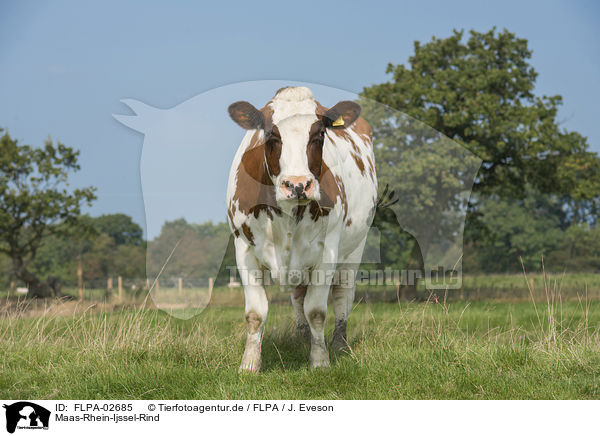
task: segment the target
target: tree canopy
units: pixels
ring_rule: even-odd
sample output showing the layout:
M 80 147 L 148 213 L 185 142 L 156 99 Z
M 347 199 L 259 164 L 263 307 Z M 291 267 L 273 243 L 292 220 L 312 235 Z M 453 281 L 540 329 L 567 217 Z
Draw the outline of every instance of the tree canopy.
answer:
M 600 162 L 597 155 L 590 151 L 586 138 L 578 133 L 564 130 L 557 119 L 557 110 L 562 101 L 561 96 L 536 96 L 534 92 L 537 73 L 529 62 L 532 54 L 525 39 L 517 38 L 513 32 L 492 30 L 483 34 L 472 30 L 466 42 L 463 31 L 455 31 L 452 36 L 442 39 L 434 38 L 426 44 L 414 42 L 414 53 L 409 59 L 409 66 L 388 64 L 387 71 L 392 76 L 390 81 L 364 88 L 361 96 L 382 103 L 416 118 L 464 146 L 484 161 L 473 188 L 475 192 L 487 195 L 495 193 L 503 196 L 522 197 L 527 184 L 541 192 L 565 196 L 573 200 L 572 208 L 584 207 L 583 219 L 590 216 L 597 207 L 600 190 Z
M 69 237 L 77 233 L 89 230 L 80 220 L 82 204 L 90 204 L 95 199 L 94 188 L 90 187 L 68 190 L 68 173 L 81 169 L 77 162 L 79 152 L 58 142 L 55 146 L 50 139 L 40 148 L 20 144 L 6 132 L 0 138 L 0 202 L 3 206 L 0 211 L 0 252 L 5 254 L 12 260 L 12 269 L 15 276 L 29 285 L 31 296 L 45 296 L 58 293 L 57 289 L 48 282 L 44 282 L 28 270 L 44 238 L 50 235 L 58 237 Z
M 93 219 L 93 223 L 99 231 L 113 238 L 115 245 L 141 245 L 143 242 L 143 231 L 140 225 L 134 222 L 130 216 L 120 213 L 114 214 L 102 215 Z
M 409 57 L 407 65 L 388 64 L 389 81 L 364 88 L 360 96 L 363 113 L 373 129 L 379 186 L 392 188 L 400 201 L 387 212 L 379 210 L 374 223 L 386 237 L 386 246 L 382 247 L 382 258 L 394 264 L 401 260 L 422 267 L 421 258 L 426 256 L 428 240 L 413 229 L 420 228 L 422 234 L 455 234 L 462 238 L 455 223 L 440 225 L 449 216 L 448 212 L 468 211 L 465 234 L 471 248 L 478 246 L 478 268 L 490 271 L 515 269 L 521 256 L 529 267 L 541 260 L 541 256 L 558 249 L 565 234 L 579 235 L 583 228 L 596 225 L 600 203 L 600 159 L 581 134 L 565 130 L 556 116 L 562 101 L 561 95 L 541 96 L 535 94 L 537 73 L 530 63 L 532 54 L 527 41 L 506 30 L 498 32 L 495 28 L 485 33 L 456 31 L 447 38 L 433 38 L 427 43 L 414 42 L 414 55 Z M 469 176 L 473 184 L 471 198 L 462 195 L 470 189 Z M 588 265 L 594 264 L 594 254 L 588 254 Z M 408 231 L 419 244 L 409 244 L 410 237 Z M 460 203 L 466 199 L 468 203 L 465 210 Z M 470 152 L 462 155 L 457 148 Z

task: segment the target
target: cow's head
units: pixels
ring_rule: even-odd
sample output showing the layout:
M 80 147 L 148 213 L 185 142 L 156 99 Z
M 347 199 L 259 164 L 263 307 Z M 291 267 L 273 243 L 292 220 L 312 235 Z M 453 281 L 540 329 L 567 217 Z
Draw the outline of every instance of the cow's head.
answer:
M 247 130 L 262 130 L 265 146 L 265 168 L 275 188 L 276 202 L 284 201 L 303 202 L 314 200 L 318 201 L 321 197 L 319 182 L 323 168 L 323 148 L 327 129 L 346 129 L 360 116 L 361 106 L 351 101 L 341 101 L 328 110 L 315 101 L 311 92 L 307 87 L 282 88 L 269 103 L 261 110 L 256 109 L 252 104 L 242 101 L 231 104 L 228 109 L 231 117 L 238 125 Z

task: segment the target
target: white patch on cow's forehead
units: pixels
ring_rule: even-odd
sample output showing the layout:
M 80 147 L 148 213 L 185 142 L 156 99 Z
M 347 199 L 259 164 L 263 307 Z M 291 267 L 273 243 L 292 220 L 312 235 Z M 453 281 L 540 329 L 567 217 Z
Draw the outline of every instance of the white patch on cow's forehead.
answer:
M 309 88 L 303 87 L 291 87 L 280 90 L 271 101 L 269 105 L 273 111 L 272 120 L 279 130 L 282 141 L 282 149 L 280 159 L 280 166 L 281 172 L 279 178 L 294 176 L 306 176 L 310 175 L 306 150 L 310 128 L 317 119 L 316 112 L 317 105 Z
M 273 111 L 272 120 L 275 125 L 281 121 L 296 115 L 313 115 L 316 121 L 316 104 L 312 92 L 307 87 L 292 87 L 286 88 L 279 91 L 272 100 L 269 105 Z

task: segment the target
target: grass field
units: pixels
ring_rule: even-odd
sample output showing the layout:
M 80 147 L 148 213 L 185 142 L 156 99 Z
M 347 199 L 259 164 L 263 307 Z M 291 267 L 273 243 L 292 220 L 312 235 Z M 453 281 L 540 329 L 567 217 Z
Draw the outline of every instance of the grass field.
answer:
M 292 308 L 288 305 L 272 305 L 263 340 L 263 371 L 257 376 L 238 376 L 237 369 L 242 355 L 245 329 L 242 307 L 210 307 L 194 319 L 183 321 L 156 310 L 71 302 L 17 309 L 0 319 L 0 398 L 88 399 L 555 399 L 600 399 L 600 301 L 562 301 L 549 299 L 547 303 L 505 302 L 405 303 L 356 304 L 349 322 L 349 351 L 332 358 L 332 368 L 325 371 L 308 370 L 308 348 L 294 337 Z M 330 339 L 333 322 L 329 313 L 327 334 Z

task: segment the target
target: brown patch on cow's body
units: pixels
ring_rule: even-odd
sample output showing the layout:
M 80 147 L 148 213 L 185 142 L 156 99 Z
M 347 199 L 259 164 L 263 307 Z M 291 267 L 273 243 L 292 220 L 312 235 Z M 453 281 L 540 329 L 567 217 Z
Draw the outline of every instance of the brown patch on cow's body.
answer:
M 361 151 L 357 144 L 355 142 L 349 134 L 348 136 L 348 140 L 350 143 L 352 148 L 355 153 L 360 155 L 361 153 Z
M 237 170 L 237 178 L 235 191 L 232 200 L 232 204 L 237 201 L 239 211 L 248 216 L 254 214 L 256 219 L 263 210 L 271 218 L 273 212 L 280 215 L 281 211 L 277 205 L 275 198 L 275 188 L 268 173 L 265 163 L 265 141 L 260 139 L 259 133 L 257 131 L 252 138 L 250 144 L 242 156 L 241 162 Z
M 309 210 L 313 221 L 317 221 L 320 217 L 329 215 L 330 210 L 334 207 L 338 197 L 341 199 L 342 207 L 345 219 L 347 212 L 347 201 L 344 184 L 339 176 L 334 176 L 333 174 L 323 161 L 319 181 L 321 193 L 321 201 L 311 201 L 309 205 Z
M 336 174 L 335 179 L 336 183 L 339 188 L 340 197 L 342 205 L 343 213 L 343 218 L 346 219 L 348 210 L 348 204 L 347 197 L 345 189 L 345 186 L 340 176 Z
M 295 220 L 296 218 L 296 223 L 298 223 L 303 219 L 307 206 L 305 205 L 300 205 L 294 210 Z
M 265 158 L 267 174 L 271 176 L 278 176 L 280 173 L 280 159 L 282 148 L 281 137 L 277 126 L 273 126 L 272 130 L 270 131 L 265 139 Z
M 362 176 L 363 174 L 364 176 L 365 168 L 364 163 L 362 159 L 359 155 L 355 153 L 351 153 L 352 156 Z
M 243 223 L 242 226 L 242 230 L 246 238 L 250 244 L 250 245 L 254 245 L 254 236 L 249 226 L 245 223 Z
M 333 130 L 328 130 L 328 136 L 330 132 L 331 133 L 337 136 L 345 141 L 349 141 L 350 137 L 349 133 L 344 129 L 334 129 L 336 130 L 331 129 Z M 335 145 L 335 143 L 332 139 L 332 143 L 334 143 Z M 331 136 L 330 139 L 331 141 Z
M 370 177 L 374 182 L 375 180 L 376 175 L 375 172 L 375 168 L 374 163 L 370 156 L 367 156 L 367 160 L 369 167 L 369 173 Z
M 318 120 L 312 124 L 309 133 L 309 138 L 306 151 L 309 169 L 316 179 L 320 178 L 322 167 L 322 156 L 324 137 L 325 130 L 322 121 Z

